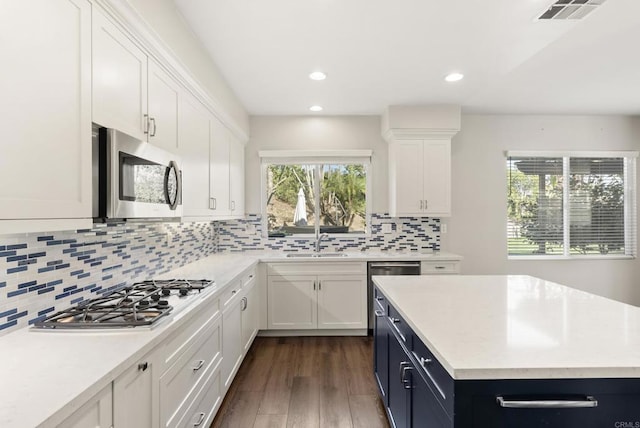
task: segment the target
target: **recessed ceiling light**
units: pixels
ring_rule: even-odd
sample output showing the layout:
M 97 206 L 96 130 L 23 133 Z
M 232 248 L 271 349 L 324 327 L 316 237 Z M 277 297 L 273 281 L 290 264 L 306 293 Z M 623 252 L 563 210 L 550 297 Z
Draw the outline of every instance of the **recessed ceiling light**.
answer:
M 464 75 L 460 73 L 456 72 L 453 72 L 445 76 L 445 81 L 450 82 L 456 82 L 462 80 L 464 77 Z
M 323 107 L 318 105 L 313 105 L 308 109 L 314 112 L 319 112 L 323 110 Z
M 326 79 L 327 75 L 327 74 L 321 71 L 315 71 L 311 73 L 310 72 L 309 77 L 310 79 L 319 81 L 322 80 Z

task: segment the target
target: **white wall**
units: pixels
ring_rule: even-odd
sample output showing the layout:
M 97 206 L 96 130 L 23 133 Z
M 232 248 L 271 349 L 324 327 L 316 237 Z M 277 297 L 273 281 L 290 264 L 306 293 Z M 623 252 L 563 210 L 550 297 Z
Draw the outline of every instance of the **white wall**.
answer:
M 237 126 L 249 134 L 249 121 L 248 114 L 203 46 L 188 26 L 172 0 L 127 0 L 156 32 L 166 45 L 191 73 L 194 78 L 200 83 L 213 99 L 217 101 L 227 114 L 235 121 Z
M 442 249 L 464 255 L 463 274 L 529 274 L 625 302 L 640 305 L 640 260 L 595 260 L 507 261 L 506 222 L 506 179 L 505 150 L 640 150 L 640 118 L 585 116 L 497 116 L 463 115 L 461 131 L 452 139 L 452 203 L 453 217 L 447 220 L 449 233 L 442 235 Z
M 372 191 L 369 195 L 372 199 L 373 213 L 388 213 L 387 168 L 388 151 L 386 142 L 381 138 L 380 116 L 345 116 L 333 117 L 311 116 L 257 116 L 250 118 L 250 139 L 245 152 L 245 196 L 246 212 L 252 214 L 261 214 L 260 175 L 260 161 L 258 157 L 258 150 L 279 150 L 283 149 L 298 150 L 325 149 L 373 149 L 372 162 Z

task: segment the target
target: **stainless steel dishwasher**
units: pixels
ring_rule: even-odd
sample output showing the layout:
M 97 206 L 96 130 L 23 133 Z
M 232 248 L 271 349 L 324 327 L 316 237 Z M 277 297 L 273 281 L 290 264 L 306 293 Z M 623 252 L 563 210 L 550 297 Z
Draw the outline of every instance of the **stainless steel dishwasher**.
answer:
M 367 289 L 368 319 L 368 328 L 371 332 L 373 328 L 373 311 L 372 307 L 373 293 L 373 289 L 374 285 L 372 281 L 372 276 L 377 275 L 420 275 L 421 271 L 421 266 L 420 261 L 395 261 L 391 262 L 368 262 L 368 285 Z

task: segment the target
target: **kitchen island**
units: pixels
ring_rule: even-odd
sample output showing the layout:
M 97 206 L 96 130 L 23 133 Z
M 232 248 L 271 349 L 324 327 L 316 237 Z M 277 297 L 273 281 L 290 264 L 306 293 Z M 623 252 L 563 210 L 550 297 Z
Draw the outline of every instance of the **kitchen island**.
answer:
M 376 319 L 375 372 L 387 412 L 396 427 L 421 426 L 452 427 L 640 427 L 640 308 L 610 300 L 561 285 L 528 276 L 421 276 L 417 277 L 374 277 Z

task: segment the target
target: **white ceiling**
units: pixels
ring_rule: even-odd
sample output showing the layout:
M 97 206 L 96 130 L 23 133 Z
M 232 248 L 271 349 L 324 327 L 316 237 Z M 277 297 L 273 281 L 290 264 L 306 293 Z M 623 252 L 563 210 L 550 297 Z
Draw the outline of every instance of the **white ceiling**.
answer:
M 640 114 L 640 55 L 636 44 L 640 39 L 640 0 L 609 0 L 581 21 L 539 21 L 535 19 L 555 0 L 175 0 L 180 11 L 203 43 L 250 115 L 289 115 L 312 114 L 308 109 L 313 104 L 323 105 L 325 115 L 354 115 L 381 114 L 387 105 L 460 104 L 465 112 L 584 114 Z M 465 73 L 465 80 L 447 84 L 442 78 L 452 70 Z M 329 73 L 326 81 L 311 81 L 307 75 L 316 69 Z

